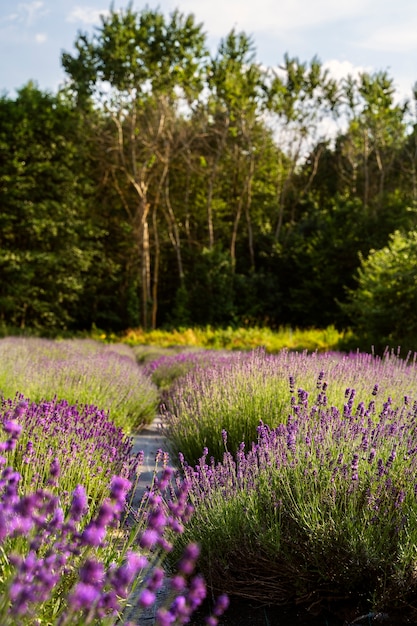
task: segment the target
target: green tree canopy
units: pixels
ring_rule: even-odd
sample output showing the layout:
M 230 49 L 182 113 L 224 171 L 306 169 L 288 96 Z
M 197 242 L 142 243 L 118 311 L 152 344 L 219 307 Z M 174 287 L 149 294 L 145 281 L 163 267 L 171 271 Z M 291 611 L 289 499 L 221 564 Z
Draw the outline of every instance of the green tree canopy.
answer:
M 143 327 L 155 326 L 156 322 L 159 257 L 158 208 L 159 200 L 166 187 L 173 151 L 179 146 L 175 142 L 175 128 L 181 104 L 189 113 L 200 96 L 203 86 L 202 63 L 206 56 L 205 35 L 192 14 L 186 16 L 175 10 L 168 18 L 159 10 L 144 9 L 140 12 L 134 12 L 131 5 L 124 11 L 111 10 L 109 15 L 102 18 L 101 27 L 90 37 L 84 34 L 79 35 L 75 45 L 77 53 L 73 56 L 68 53 L 62 54 L 62 64 L 70 79 L 70 87 L 76 93 L 80 106 L 88 109 L 93 102 L 99 105 L 108 117 L 108 122 L 94 131 L 101 146 L 102 167 L 111 178 L 125 208 L 134 234 L 134 245 L 140 261 L 141 319 Z M 172 210 L 167 213 L 172 231 Z M 174 243 L 178 255 L 179 243 L 177 238 Z M 154 228 L 152 241 L 151 223 Z
M 19 91 L 16 100 L 0 99 L 0 302 L 0 317 L 7 323 L 17 327 L 34 327 L 67 328 L 74 322 L 78 303 L 91 267 L 99 252 L 97 243 L 98 235 L 88 217 L 87 202 L 91 189 L 79 144 L 78 119 L 70 103 L 63 94 L 55 96 L 41 91 L 30 83 Z

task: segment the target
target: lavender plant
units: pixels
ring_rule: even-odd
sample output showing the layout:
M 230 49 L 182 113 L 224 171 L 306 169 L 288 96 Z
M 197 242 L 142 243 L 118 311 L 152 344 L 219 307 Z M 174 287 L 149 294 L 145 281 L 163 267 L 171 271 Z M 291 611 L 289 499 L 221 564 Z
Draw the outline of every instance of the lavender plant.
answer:
M 2 470 L 0 477 L 0 622 L 4 626 L 78 626 L 91 624 L 112 626 L 119 623 L 124 609 L 134 597 L 136 604 L 135 621 L 142 611 L 156 602 L 155 593 L 163 583 L 165 574 L 161 566 L 163 558 L 171 549 L 171 536 L 181 533 L 193 510 L 187 502 L 188 486 L 183 482 L 174 498 L 166 504 L 161 495 L 169 484 L 172 469 L 166 468 L 160 478 L 156 477 L 153 490 L 147 494 L 140 509 L 133 512 L 135 524 L 124 524 L 127 497 L 132 485 L 126 477 L 114 475 L 111 480 L 108 495 L 92 517 L 88 516 L 89 500 L 85 489 L 80 483 L 68 494 L 61 490 L 59 473 L 51 470 L 49 488 L 39 488 L 29 492 L 19 472 L 6 464 L 6 459 L 16 448 L 22 432 L 22 425 L 14 419 L 5 419 L 3 425 L 8 439 L 0 444 Z M 156 610 L 156 625 L 185 624 L 192 613 L 202 602 L 206 594 L 203 578 L 192 575 L 199 552 L 197 544 L 190 544 L 185 549 L 176 574 L 170 582 L 171 592 L 168 604 Z M 215 626 L 218 617 L 227 605 L 227 599 L 222 595 L 207 623 Z M 64 507 L 59 492 L 70 504 Z
M 131 349 L 127 346 L 109 346 L 90 340 L 55 341 L 44 339 L 11 337 L 0 340 L 0 392 L 6 397 L 13 397 L 18 391 L 36 402 L 46 399 L 64 398 L 71 404 L 88 404 L 107 409 L 113 422 L 128 432 L 139 428 L 153 420 L 158 400 L 158 393 L 156 388 L 138 365 Z
M 218 461 L 222 458 L 224 447 L 221 432 L 227 430 L 229 450 L 234 454 L 243 440 L 247 446 L 257 438 L 257 427 L 261 419 L 273 427 L 285 422 L 293 388 L 300 387 L 311 393 L 315 390 L 318 376 L 328 384 L 326 393 L 329 403 L 343 410 L 342 398 L 346 386 L 352 386 L 365 402 L 371 400 L 374 381 L 378 380 L 379 390 L 376 409 L 380 409 L 382 405 L 381 397 L 390 395 L 394 402 L 401 403 L 404 395 L 412 396 L 417 385 L 417 369 L 415 365 L 415 355 L 401 360 L 396 353 L 387 352 L 382 359 L 371 354 L 313 353 L 296 353 L 285 350 L 276 355 L 269 355 L 260 349 L 249 353 L 234 353 L 227 359 L 214 357 L 209 366 L 194 369 L 174 383 L 164 395 L 161 410 L 171 453 L 176 457 L 180 451 L 189 463 L 196 463 L 204 447 L 208 447 L 211 453 Z M 291 377 L 291 386 L 287 383 Z
M 33 490 L 45 488 L 51 480 L 51 472 L 58 477 L 61 491 L 70 494 L 78 483 L 84 484 L 91 512 L 102 502 L 113 475 L 119 475 L 124 478 L 129 479 L 138 473 L 141 461 L 140 455 L 134 456 L 132 452 L 133 441 L 114 425 L 106 412 L 90 405 L 81 406 L 71 405 L 65 400 L 54 400 L 37 403 L 27 401 L 23 396 L 18 394 L 14 399 L 0 399 L 0 421 L 4 424 L 15 421 L 22 431 L 17 444 L 7 451 L 6 460 L 22 478 L 20 489 Z
M 176 380 L 184 376 L 189 372 L 198 368 L 208 367 L 214 364 L 217 368 L 222 363 L 227 363 L 234 358 L 234 354 L 226 351 L 205 350 L 191 351 L 187 350 L 174 354 L 169 355 L 165 354 L 156 359 L 149 361 L 144 367 L 144 373 L 149 376 L 154 384 L 161 390 L 168 390 Z
M 391 396 L 380 396 L 379 383 L 372 386 L 371 400 L 360 401 L 354 387 L 347 388 L 341 397 L 341 409 L 330 403 L 327 394 L 328 384 L 320 373 L 313 394 L 301 388 L 293 389 L 286 410 L 286 418 L 274 429 L 260 421 L 256 442 L 247 447 L 242 443 L 235 455 L 228 451 L 228 434 L 224 430 L 222 436 L 226 450 L 221 461 L 217 463 L 206 448 L 198 464 L 192 467 L 180 454 L 184 475 L 190 486 L 190 499 L 196 510 L 182 537 L 180 542 L 199 541 L 202 547 L 201 569 L 215 590 L 276 604 L 294 603 L 319 604 L 344 599 L 375 610 L 400 608 L 403 616 L 412 611 L 417 612 L 416 598 L 417 492 L 417 401 L 406 395 L 395 405 Z

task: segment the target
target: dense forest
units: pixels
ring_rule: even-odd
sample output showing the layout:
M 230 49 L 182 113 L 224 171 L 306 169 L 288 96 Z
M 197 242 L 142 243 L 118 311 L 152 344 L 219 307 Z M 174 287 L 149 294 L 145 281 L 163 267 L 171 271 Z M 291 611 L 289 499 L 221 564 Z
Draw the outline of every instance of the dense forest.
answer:
M 356 328 L 366 334 L 396 339 L 405 315 L 416 316 L 417 300 L 415 293 L 417 182 L 417 124 L 415 102 L 399 102 L 392 79 L 385 70 L 339 80 L 332 78 L 317 57 L 305 62 L 286 54 L 279 67 L 265 67 L 257 60 L 255 44 L 246 33 L 232 31 L 224 37 L 215 53 L 209 53 L 203 25 L 177 11 L 168 16 L 148 8 L 138 13 L 129 8 L 120 13 L 112 10 L 92 36 L 78 33 L 73 53 L 63 53 L 61 61 L 68 80 L 56 93 L 42 92 L 33 82 L 22 87 L 14 98 L 4 95 L 0 100 L 0 324 L 16 328 L 86 330 L 95 327 L 117 331 L 137 326 L 147 329 L 164 326 L 205 325 L 251 325 Z

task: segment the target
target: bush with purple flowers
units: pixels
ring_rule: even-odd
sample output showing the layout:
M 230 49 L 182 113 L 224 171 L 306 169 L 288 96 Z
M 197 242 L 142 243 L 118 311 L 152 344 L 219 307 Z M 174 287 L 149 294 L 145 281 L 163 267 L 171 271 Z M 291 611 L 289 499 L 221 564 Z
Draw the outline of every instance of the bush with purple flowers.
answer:
M 155 477 L 153 489 L 145 494 L 139 510 L 130 511 L 130 522 L 126 518 L 127 498 L 133 484 L 125 477 L 114 475 L 109 482 L 107 495 L 93 514 L 89 514 L 89 498 L 83 485 L 79 484 L 69 493 L 61 489 L 58 464 L 52 462 L 49 487 L 39 487 L 30 491 L 19 472 L 7 464 L 7 457 L 17 449 L 22 431 L 22 415 L 28 407 L 18 404 L 12 415 L 3 416 L 3 427 L 9 439 L 0 444 L 1 458 L 0 493 L 0 623 L 4 626 L 52 626 L 116 625 L 129 602 L 136 602 L 135 621 L 142 611 L 155 603 L 157 590 L 162 586 L 166 574 L 161 567 L 162 558 L 172 549 L 171 539 L 182 531 L 193 510 L 187 501 L 188 487 L 184 482 L 170 501 L 164 500 L 161 494 L 170 487 L 172 469 L 166 468 L 160 478 Z M 194 576 L 194 569 L 199 550 L 196 544 L 187 545 L 172 582 L 168 604 L 155 610 L 156 622 L 159 626 L 185 623 L 205 598 L 205 585 L 201 576 Z M 228 605 L 222 595 L 207 623 L 216 625 L 218 616 Z
M 228 431 L 228 450 L 235 454 L 242 440 L 247 445 L 256 440 L 259 421 L 263 421 L 271 426 L 277 426 L 285 421 L 294 391 L 299 386 L 311 394 L 315 392 L 318 376 L 326 383 L 326 397 L 329 404 L 333 404 L 343 411 L 344 391 L 347 386 L 355 389 L 364 402 L 374 399 L 377 411 L 382 405 L 380 398 L 390 396 L 401 403 L 404 395 L 412 395 L 417 386 L 417 368 L 411 358 L 401 360 L 395 353 L 386 353 L 383 358 L 375 357 L 370 354 L 314 353 L 298 353 L 285 350 L 275 355 L 266 354 L 262 349 L 247 353 L 232 353 L 229 358 L 213 358 L 211 364 L 201 368 L 195 368 L 176 382 L 164 395 L 161 410 L 165 424 L 165 432 L 169 440 L 169 448 L 175 459 L 180 451 L 189 463 L 196 463 L 205 446 L 218 461 L 222 458 L 224 450 L 222 431 Z M 375 400 L 371 394 L 376 379 L 380 392 Z
M 57 341 L 35 338 L 8 337 L 0 340 L 0 395 L 11 398 L 18 392 L 23 394 L 35 402 L 52 398 L 64 399 L 71 404 L 95 405 L 109 412 L 112 421 L 123 428 L 126 433 L 150 423 L 154 417 L 158 399 L 158 391 L 137 363 L 132 349 L 125 345 L 106 345 L 97 341 L 87 340 L 73 340 Z
M 50 487 L 53 492 L 58 490 L 58 478 L 62 503 L 64 507 L 63 493 L 70 494 L 73 488 L 81 482 L 84 486 L 92 513 L 103 500 L 113 475 L 119 475 L 128 479 L 138 473 L 141 461 L 140 457 L 132 455 L 132 440 L 110 420 L 108 413 L 93 406 L 70 405 L 66 400 L 53 400 L 37 403 L 29 401 L 19 394 L 15 399 L 0 399 L 0 420 L 5 428 L 12 424 L 21 431 L 13 446 L 5 451 L 5 462 L 21 475 L 20 492 L 26 492 Z
M 267 410 L 257 427 L 257 438 L 250 444 L 242 443 L 230 450 L 227 430 L 221 432 L 224 450 L 221 460 L 215 460 L 207 447 L 197 464 L 190 463 L 180 454 L 184 476 L 190 487 L 189 497 L 196 510 L 177 545 L 198 541 L 202 549 L 201 570 L 214 589 L 270 604 L 302 603 L 319 607 L 342 599 L 368 610 L 400 609 L 403 615 L 417 610 L 416 598 L 417 588 L 417 395 L 413 390 L 417 376 L 415 364 L 387 354 L 384 361 L 365 355 L 329 357 L 323 361 L 316 356 L 300 357 L 306 369 L 322 368 L 308 391 L 294 382 L 304 373 L 289 366 L 286 373 L 287 402 L 281 402 L 279 419 L 274 426 L 268 425 L 269 415 Z M 236 375 L 224 369 L 218 379 L 212 371 L 213 395 L 218 398 L 220 381 L 240 380 Z M 328 392 L 334 382 L 338 390 L 344 377 L 347 385 L 335 402 Z M 258 402 L 253 375 L 247 383 L 246 392 L 253 389 Z M 326 364 L 331 369 L 330 376 L 324 374 Z M 288 366 L 296 363 L 286 354 Z M 243 361 L 240 368 L 252 372 Z M 208 380 L 206 369 L 201 379 Z M 377 371 L 379 378 L 370 379 Z
M 149 361 L 144 367 L 144 373 L 149 376 L 154 384 L 161 390 L 168 390 L 176 380 L 184 376 L 189 372 L 193 370 L 215 365 L 217 367 L 222 363 L 226 363 L 234 358 L 234 354 L 230 352 L 211 350 L 201 350 L 195 351 L 183 351 L 176 354 L 165 354 L 156 359 Z

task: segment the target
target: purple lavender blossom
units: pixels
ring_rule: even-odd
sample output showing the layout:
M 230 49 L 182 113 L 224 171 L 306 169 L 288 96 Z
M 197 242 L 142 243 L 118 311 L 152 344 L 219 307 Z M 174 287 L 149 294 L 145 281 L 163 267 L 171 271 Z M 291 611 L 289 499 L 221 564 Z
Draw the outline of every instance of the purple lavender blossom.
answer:
M 102 488 L 97 489 L 98 481 L 88 483 L 86 495 L 91 516 L 105 495 L 107 484 L 111 482 L 113 476 L 119 476 L 113 487 L 113 497 L 120 500 L 120 507 L 124 507 L 124 500 L 127 496 L 129 479 L 138 473 L 140 458 L 132 455 L 132 440 L 110 421 L 107 413 L 92 406 L 73 406 L 62 400 L 43 401 L 37 404 L 23 399 L 19 394 L 15 399 L 0 399 L 0 418 L 9 434 L 8 440 L 1 446 L 7 455 L 3 464 L 7 462 L 8 456 L 13 455 L 13 464 L 21 458 L 21 465 L 17 466 L 26 475 L 30 476 L 31 488 L 41 488 L 46 485 L 53 486 L 58 483 L 64 486 L 68 474 L 71 486 L 78 480 L 81 484 L 87 470 L 91 476 L 100 475 Z M 50 444 L 50 449 L 42 448 L 42 457 L 39 449 L 34 452 L 37 441 L 46 438 Z M 42 471 L 36 471 L 36 466 L 41 469 L 43 465 L 51 468 L 48 476 Z M 63 507 L 66 515 L 71 507 L 71 501 L 70 497 Z M 23 429 L 19 442 L 19 449 L 15 449 L 20 429 Z M 22 423 L 17 424 L 11 418 L 18 416 Z
M 139 599 L 139 603 L 141 607 L 147 608 L 151 606 L 155 603 L 156 599 L 156 597 L 155 593 L 146 588 L 141 592 Z
M 78 522 L 85 514 L 88 510 L 88 501 L 85 489 L 82 485 L 77 485 L 73 493 L 73 495 L 69 515 L 74 521 Z
M 68 599 L 70 609 L 76 612 L 85 610 L 88 611 L 97 603 L 100 597 L 100 590 L 95 587 L 94 585 L 83 582 L 78 582 Z

